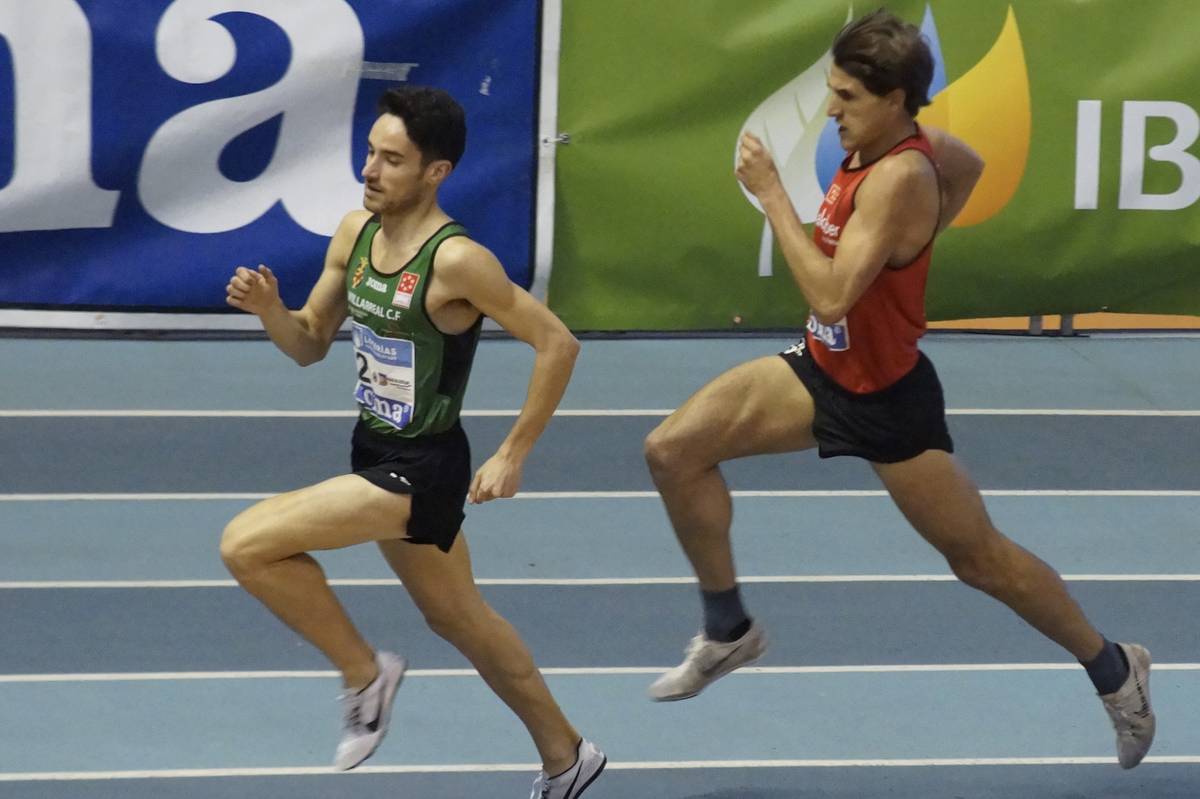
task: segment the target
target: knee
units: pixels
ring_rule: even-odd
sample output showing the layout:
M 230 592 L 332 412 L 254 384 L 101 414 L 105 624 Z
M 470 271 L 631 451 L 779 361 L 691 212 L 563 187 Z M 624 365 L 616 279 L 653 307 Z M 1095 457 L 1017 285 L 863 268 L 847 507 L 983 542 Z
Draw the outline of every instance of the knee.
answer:
M 679 473 L 686 462 L 686 444 L 664 423 L 655 428 L 644 440 L 644 457 L 651 473 L 656 482 L 665 479 Z
M 259 532 L 254 525 L 244 521 L 240 515 L 224 528 L 220 544 L 220 555 L 229 572 L 240 581 L 252 576 L 265 562 L 256 543 L 259 537 Z
M 446 602 L 435 606 L 422 608 L 422 612 L 425 622 L 431 631 L 448 642 L 457 646 L 470 638 L 472 630 L 476 629 L 481 613 L 469 606 L 458 603 Z
M 1014 566 L 1012 559 L 1008 558 L 1003 538 L 997 535 L 995 539 L 986 541 L 968 548 L 959 549 L 945 555 L 948 563 L 957 578 L 965 584 L 996 598 L 1002 598 L 1022 591 L 1022 576 Z

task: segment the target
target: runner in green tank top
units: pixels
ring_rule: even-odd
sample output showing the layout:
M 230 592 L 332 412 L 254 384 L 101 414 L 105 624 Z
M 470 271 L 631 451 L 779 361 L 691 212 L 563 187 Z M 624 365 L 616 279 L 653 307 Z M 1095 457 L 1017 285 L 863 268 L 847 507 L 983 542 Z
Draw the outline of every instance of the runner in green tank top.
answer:
M 339 769 L 353 768 L 373 753 L 386 732 L 392 702 L 407 666 L 399 655 L 374 651 L 354 627 L 309 552 L 375 541 L 432 628 L 461 651 L 528 728 L 544 765 L 533 787 L 537 799 L 575 799 L 597 778 L 607 762 L 602 752 L 579 735 L 560 711 L 517 633 L 483 601 L 474 584 L 466 541 L 460 530 L 463 504 L 514 496 L 520 485 L 523 463 L 563 396 L 580 345 L 557 317 L 509 279 L 494 255 L 476 242 L 439 207 L 437 192 L 464 151 L 466 130 L 462 108 L 441 90 L 407 86 L 385 92 L 368 139 L 363 210 L 347 213 L 329 244 L 322 273 L 300 311 L 285 308 L 271 269 L 238 267 L 227 288 L 229 305 L 258 315 L 273 343 L 302 366 L 323 359 L 344 321 L 350 320 L 357 374 L 354 396 L 361 414 L 352 439 L 352 473 L 259 502 L 237 516 L 224 530 L 221 557 L 241 585 L 330 659 L 343 675 L 344 730 L 334 760 Z M 527 398 L 507 438 L 472 476 L 466 438 L 458 419 L 483 315 L 537 351 Z

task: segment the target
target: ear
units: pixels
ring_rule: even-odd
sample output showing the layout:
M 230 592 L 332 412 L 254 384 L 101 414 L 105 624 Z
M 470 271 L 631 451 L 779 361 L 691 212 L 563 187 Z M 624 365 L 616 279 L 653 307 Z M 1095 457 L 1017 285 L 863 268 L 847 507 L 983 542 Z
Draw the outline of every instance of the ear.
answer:
M 449 175 L 453 168 L 450 161 L 442 159 L 431 162 L 425 169 L 425 178 L 432 186 L 437 186 Z
M 901 88 L 896 88 L 889 92 L 884 97 L 888 104 L 894 108 L 900 110 L 905 110 L 906 96 L 906 92 Z

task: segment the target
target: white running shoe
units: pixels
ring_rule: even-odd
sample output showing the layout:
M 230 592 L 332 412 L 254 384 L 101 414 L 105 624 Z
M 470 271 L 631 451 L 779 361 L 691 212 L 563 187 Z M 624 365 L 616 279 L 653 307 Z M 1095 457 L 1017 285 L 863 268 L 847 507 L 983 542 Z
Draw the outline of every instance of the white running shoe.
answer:
M 692 639 L 685 653 L 685 659 L 680 665 L 666 672 L 649 687 L 648 694 L 653 701 L 677 701 L 695 696 L 712 682 L 734 670 L 757 660 L 767 649 L 767 641 L 764 631 L 756 622 L 752 622 L 751 627 L 740 639 L 729 643 L 723 643 L 707 639 L 702 632 Z
M 1151 747 L 1156 729 L 1156 719 L 1150 703 L 1149 679 L 1152 660 L 1149 652 L 1139 644 L 1118 644 L 1127 657 L 1130 670 L 1127 680 L 1117 691 L 1100 697 L 1116 731 L 1118 758 L 1121 768 L 1132 769 L 1140 763 Z
M 543 770 L 534 782 L 531 799 L 576 799 L 599 777 L 607 762 L 606 756 L 592 742 L 582 738 L 577 750 L 577 761 L 570 769 L 554 777 L 549 777 Z
M 394 697 L 406 670 L 407 664 L 404 658 L 390 652 L 378 652 L 375 657 L 379 672 L 375 680 L 360 691 L 346 691 L 340 697 L 343 707 L 343 734 L 335 753 L 334 768 L 344 771 L 354 768 L 373 754 L 386 734 Z

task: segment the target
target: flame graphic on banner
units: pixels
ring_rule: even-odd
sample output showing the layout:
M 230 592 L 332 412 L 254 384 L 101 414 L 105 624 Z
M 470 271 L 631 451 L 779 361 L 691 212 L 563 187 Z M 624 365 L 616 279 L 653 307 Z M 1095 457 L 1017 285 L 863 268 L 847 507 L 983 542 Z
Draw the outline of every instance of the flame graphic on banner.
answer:
M 919 113 L 918 122 L 942 128 L 961 139 L 979 152 L 986 162 L 985 170 L 969 201 L 954 223 L 954 227 L 966 227 L 986 221 L 1005 207 L 1013 197 L 1023 177 L 1029 154 L 1032 127 L 1029 82 L 1022 44 L 1013 10 L 1010 5 L 1003 28 L 991 49 L 976 65 L 935 97 L 932 104 Z

